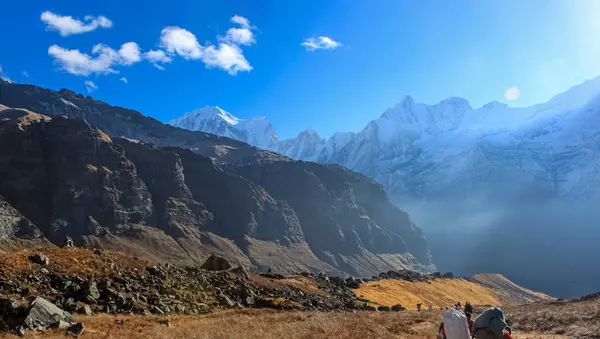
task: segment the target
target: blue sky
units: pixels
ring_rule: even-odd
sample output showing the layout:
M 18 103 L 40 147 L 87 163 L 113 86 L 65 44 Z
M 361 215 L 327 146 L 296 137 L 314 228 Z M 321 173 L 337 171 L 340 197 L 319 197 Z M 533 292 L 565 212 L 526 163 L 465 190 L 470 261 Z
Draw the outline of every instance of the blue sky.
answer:
M 280 0 L 238 1 L 12 1 L 2 5 L 0 60 L 2 76 L 17 81 L 55 89 L 68 88 L 86 94 L 89 87 L 94 98 L 138 110 L 163 122 L 204 105 L 217 105 L 240 117 L 267 116 L 282 138 L 292 137 L 310 127 L 326 137 L 337 131 L 359 130 L 408 93 L 418 101 L 432 104 L 451 96 L 465 97 L 476 108 L 495 99 L 517 107 L 538 103 L 600 72 L 600 1 L 571 0 L 407 1 Z M 319 36 L 330 38 L 321 46 L 330 47 L 310 51 L 308 47 L 318 45 Z M 508 92 L 516 100 L 506 101 L 505 92 L 510 88 L 519 88 Z M 81 22 L 66 21 L 61 16 L 69 16 Z M 154 65 L 146 53 L 152 50 Z M 309 45 L 300 45 L 312 37 Z

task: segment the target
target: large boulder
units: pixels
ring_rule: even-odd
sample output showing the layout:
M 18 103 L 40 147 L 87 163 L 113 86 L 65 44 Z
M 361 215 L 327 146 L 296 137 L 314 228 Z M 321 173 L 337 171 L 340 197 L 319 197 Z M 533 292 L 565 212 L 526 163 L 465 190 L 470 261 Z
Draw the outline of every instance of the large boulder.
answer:
M 30 260 L 34 263 L 46 266 L 50 264 L 50 261 L 48 257 L 40 253 L 33 254 L 35 255 L 30 256 Z
M 24 323 L 25 328 L 32 330 L 45 330 L 57 323 L 61 321 L 70 323 L 72 321 L 72 317 L 68 312 L 64 311 L 49 301 L 41 297 L 37 297 L 32 303 L 27 313 Z
M 212 254 L 209 257 L 201 267 L 203 269 L 213 271 L 222 271 L 231 269 L 231 265 L 225 258 Z

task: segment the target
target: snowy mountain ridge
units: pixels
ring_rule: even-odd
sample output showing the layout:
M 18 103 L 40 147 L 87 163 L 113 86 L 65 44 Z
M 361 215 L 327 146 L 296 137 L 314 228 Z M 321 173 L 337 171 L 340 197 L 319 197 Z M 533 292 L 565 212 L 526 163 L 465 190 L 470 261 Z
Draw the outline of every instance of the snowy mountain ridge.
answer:
M 178 118 L 169 121 L 168 124 L 177 127 L 194 131 L 201 131 L 240 140 L 252 145 L 265 149 L 273 149 L 279 140 L 274 129 L 266 117 L 259 117 L 248 120 L 239 119 L 230 113 L 217 106 L 208 106 L 189 112 Z
M 584 184 L 585 179 L 576 169 L 575 163 L 557 160 L 566 157 L 593 165 L 586 171 L 593 174 L 598 171 L 593 164 L 597 159 L 593 142 L 599 139 L 600 117 L 596 112 L 600 105 L 595 105 L 600 92 L 600 77 L 579 84 L 543 103 L 532 106 L 512 108 L 505 104 L 495 101 L 475 109 L 464 98 L 452 97 L 433 105 L 414 102 L 412 97 L 406 96 L 395 106 L 388 109 L 359 132 L 340 132 L 327 139 L 312 130 L 302 131 L 294 138 L 279 141 L 273 128 L 266 118 L 242 120 L 217 107 L 206 107 L 189 113 L 168 123 L 177 127 L 208 132 L 244 141 L 255 146 L 275 151 L 295 159 L 325 163 L 336 163 L 374 178 L 384 186 L 392 198 L 398 201 L 413 198 L 433 197 L 454 190 L 456 185 L 467 182 L 475 191 L 478 181 L 484 181 L 495 176 L 499 178 L 512 173 L 524 180 L 561 196 L 577 194 L 586 191 L 586 196 L 596 189 Z M 488 175 L 473 174 L 474 165 Z

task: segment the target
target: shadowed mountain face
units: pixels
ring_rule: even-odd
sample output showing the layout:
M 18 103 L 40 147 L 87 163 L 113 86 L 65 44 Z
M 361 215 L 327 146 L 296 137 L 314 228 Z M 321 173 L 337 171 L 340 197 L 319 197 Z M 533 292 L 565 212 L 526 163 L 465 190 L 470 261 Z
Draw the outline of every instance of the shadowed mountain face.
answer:
M 141 256 L 189 264 L 198 264 L 211 252 L 222 254 L 244 266 L 262 269 L 268 267 L 285 272 L 307 270 L 368 276 L 384 270 L 405 268 L 432 269 L 429 253 L 423 234 L 404 213 L 389 201 L 381 186 L 370 179 L 337 166 L 327 166 L 296 161 L 231 140 L 203 133 L 186 131 L 171 127 L 133 111 L 117 108 L 66 92 L 55 92 L 34 87 L 1 83 L 0 102 L 41 109 L 53 113 L 54 118 L 21 109 L 0 108 L 0 194 L 4 199 L 3 203 L 18 219 L 0 218 L 0 229 L 7 238 L 41 235 L 55 243 L 60 243 L 67 234 L 81 244 L 124 251 Z M 161 141 L 162 146 L 187 146 L 195 151 L 178 147 L 160 147 L 138 140 Z M 62 117 L 59 105 L 75 109 Z M 105 125 L 113 133 L 112 137 L 102 131 Z M 6 96 L 7 92 L 18 97 L 14 100 Z M 197 153 L 213 156 L 214 161 Z M 233 165 L 218 165 L 226 161 Z M 158 138 L 162 132 L 166 140 Z

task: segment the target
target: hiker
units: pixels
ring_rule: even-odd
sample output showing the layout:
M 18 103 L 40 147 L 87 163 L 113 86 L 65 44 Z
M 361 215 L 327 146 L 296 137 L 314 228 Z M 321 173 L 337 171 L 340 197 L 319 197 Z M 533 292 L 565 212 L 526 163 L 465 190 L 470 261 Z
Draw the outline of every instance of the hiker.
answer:
M 471 301 L 466 301 L 464 309 L 465 314 L 466 313 L 473 313 L 473 308 L 470 302 Z
M 472 339 L 468 328 L 468 324 L 467 319 L 461 311 L 456 309 L 453 307 L 444 313 L 444 319 L 442 323 L 439 328 L 439 333 L 438 338 L 443 339 Z
M 476 339 L 511 339 L 510 327 L 508 330 L 507 325 L 503 311 L 497 307 L 493 307 L 486 310 L 477 317 L 474 321 L 473 330 L 473 334 Z
M 466 312 L 468 313 L 465 313 L 467 320 L 468 324 L 469 332 L 472 337 L 473 334 L 473 323 L 474 323 L 472 319 L 472 314 L 470 312 Z
M 433 311 L 433 307 L 434 306 L 430 305 L 429 304 L 428 311 Z
M 420 303 L 416 305 L 417 307 L 417 311 L 420 312 L 421 310 L 421 305 L 423 304 Z
M 63 246 L 64 247 L 74 247 L 72 238 L 71 237 L 67 235 L 64 241 Z
M 446 336 L 446 334 L 444 328 L 444 323 L 442 322 L 439 327 L 438 332 L 439 335 L 438 336 L 439 339 L 447 339 Z
M 456 309 L 461 310 L 462 309 L 460 301 L 459 303 L 458 301 L 457 306 L 458 308 Z

